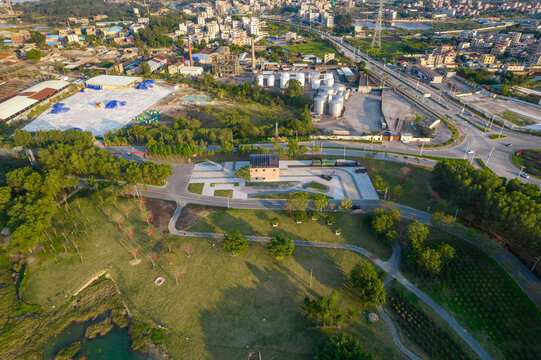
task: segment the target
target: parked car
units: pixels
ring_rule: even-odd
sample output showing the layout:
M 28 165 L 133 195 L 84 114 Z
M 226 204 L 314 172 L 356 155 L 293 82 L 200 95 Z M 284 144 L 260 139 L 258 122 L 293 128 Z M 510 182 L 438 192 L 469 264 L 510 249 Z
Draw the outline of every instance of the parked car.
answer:
M 355 173 L 366 173 L 366 169 L 364 168 L 359 168 L 355 170 Z
M 527 179 L 529 178 L 529 175 L 523 172 L 519 174 L 521 175 L 520 176 Z
M 514 145 L 511 143 L 509 143 L 504 146 L 508 147 L 512 147 Z
M 332 176 L 326 175 L 321 175 L 321 178 L 326 179 L 324 180 L 330 181 L 332 180 Z

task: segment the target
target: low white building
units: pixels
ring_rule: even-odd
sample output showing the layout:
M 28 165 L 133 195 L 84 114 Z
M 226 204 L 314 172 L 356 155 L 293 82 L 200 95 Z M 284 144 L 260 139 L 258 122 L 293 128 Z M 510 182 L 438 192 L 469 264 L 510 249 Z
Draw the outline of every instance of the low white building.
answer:
M 179 68 L 178 69 L 178 73 L 182 75 L 189 76 L 198 76 L 203 74 L 203 69 L 202 67 L 192 66 L 183 66 Z
M 152 72 L 154 72 L 162 68 L 167 65 L 167 58 L 161 55 L 157 55 L 147 61 L 148 66 L 149 65 L 151 73 Z

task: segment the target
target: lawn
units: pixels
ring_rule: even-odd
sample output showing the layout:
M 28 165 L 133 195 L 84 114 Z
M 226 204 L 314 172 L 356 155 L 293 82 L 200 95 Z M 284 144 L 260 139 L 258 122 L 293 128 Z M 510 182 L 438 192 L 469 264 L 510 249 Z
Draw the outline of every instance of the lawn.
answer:
M 221 197 L 225 197 L 232 198 L 233 196 L 233 190 L 229 189 L 224 189 L 226 190 L 221 189 L 223 190 L 215 190 L 214 192 L 214 196 Z
M 519 169 L 524 166 L 525 167 L 524 172 L 525 172 L 541 180 L 541 149 L 527 149 L 525 150 L 521 150 L 514 152 L 511 156 L 511 160 L 514 165 Z
M 531 301 L 497 263 L 480 250 L 461 240 L 431 228 L 431 242 L 443 240 L 450 243 L 458 251 L 455 259 L 448 264 L 440 274 L 432 278 L 421 276 L 407 268 L 401 272 L 442 305 L 497 359 L 536 359 L 541 349 L 541 314 Z
M 425 168 L 411 165 L 407 165 L 391 161 L 375 160 L 369 157 L 365 157 L 361 159 L 368 172 L 373 184 L 377 184 L 376 177 L 379 175 L 388 186 L 388 194 L 391 199 L 401 204 L 421 210 L 426 211 L 429 206 L 435 205 L 439 198 L 436 192 L 430 189 L 431 171 Z M 402 196 L 394 196 L 392 190 L 397 185 L 402 187 Z
M 502 135 L 492 134 L 493 135 L 489 135 L 489 138 L 493 140 L 495 140 L 507 138 L 507 136 L 506 135 Z
M 192 193 L 198 194 L 202 194 L 204 187 L 204 183 L 190 183 L 188 186 L 188 191 Z
M 305 186 L 307 187 L 305 188 L 317 190 L 326 191 L 330 188 L 329 187 L 318 182 L 311 182 Z
M 190 231 L 200 232 L 223 233 L 238 230 L 245 235 L 264 236 L 273 236 L 281 233 L 295 240 L 300 240 L 335 243 L 347 243 L 359 246 L 375 254 L 383 259 L 388 259 L 393 249 L 376 239 L 367 222 L 366 216 L 339 212 L 332 213 L 336 221 L 334 226 L 327 226 L 325 219 L 330 213 L 325 211 L 317 221 L 309 219 L 300 224 L 295 223 L 294 219 L 285 211 L 259 210 L 230 209 L 209 214 L 190 227 Z M 276 228 L 272 228 L 270 221 L 274 218 L 278 218 L 280 225 Z M 342 227 L 342 236 L 335 235 L 334 230 L 338 227 Z
M 289 192 L 266 193 L 253 195 L 251 198 L 272 199 L 288 199 L 293 198 L 296 194 L 303 193 L 301 192 L 290 191 L 291 192 Z M 308 195 L 310 199 L 313 199 L 315 193 L 313 193 L 307 192 Z M 333 197 L 326 195 L 327 199 L 333 199 Z
M 137 205 L 133 200 L 123 199 L 116 204 L 102 204 L 93 196 L 90 200 L 79 198 L 80 210 L 74 216 L 81 219 L 87 219 L 88 237 L 76 238 L 83 261 L 69 247 L 66 254 L 61 246 L 55 260 L 47 253 L 35 253 L 29 261 L 23 292 L 26 299 L 48 309 L 63 304 L 78 288 L 105 269 L 116 282 L 134 318 L 142 321 L 167 327 L 165 343 L 173 359 L 241 359 L 252 349 L 260 349 L 265 359 L 313 359 L 314 352 L 328 336 L 343 332 L 350 333 L 357 337 L 367 351 L 374 352 L 381 359 L 403 359 L 395 347 L 383 321 L 372 324 L 363 315 L 346 282 L 346 275 L 361 258 L 354 252 L 332 249 L 296 248 L 292 257 L 279 262 L 274 260 L 261 244 L 251 243 L 246 253 L 235 257 L 226 254 L 220 246 L 205 239 L 168 236 L 155 232 L 150 240 Z M 334 290 L 339 291 L 339 305 L 347 319 L 340 329 L 309 329 L 302 313 L 302 302 L 305 296 L 328 296 Z M 153 284 L 158 275 L 166 279 L 161 287 Z M 140 263 L 132 265 L 132 255 L 137 249 Z M 154 266 L 145 260 L 152 254 L 158 255 Z M 128 214 L 123 217 L 122 230 L 115 221 L 120 214 Z M 131 239 L 124 235 L 133 230 L 135 236 Z M 314 276 L 309 287 L 311 271 Z M 57 231 L 65 230 L 58 224 Z
M 522 115 L 521 115 L 509 110 L 505 110 L 502 114 L 497 114 L 506 120 L 507 120 L 515 124 L 520 126 L 524 126 L 536 124 L 536 122 Z
M 301 44 L 291 45 L 286 47 L 289 51 L 298 52 L 304 55 L 313 55 L 322 58 L 324 57 L 325 53 L 334 53 L 336 52 L 332 45 L 325 41 L 319 40 L 307 39 Z

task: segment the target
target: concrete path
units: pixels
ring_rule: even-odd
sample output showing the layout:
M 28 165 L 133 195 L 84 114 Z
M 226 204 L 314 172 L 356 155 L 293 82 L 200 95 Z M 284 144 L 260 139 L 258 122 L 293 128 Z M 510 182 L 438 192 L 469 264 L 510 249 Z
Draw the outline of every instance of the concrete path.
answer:
M 420 290 L 416 287 L 399 272 L 400 257 L 400 247 L 397 243 L 393 248 L 393 253 L 391 257 L 388 261 L 383 261 L 374 254 L 360 247 L 354 245 L 293 240 L 294 246 L 301 246 L 323 248 L 328 248 L 350 250 L 360 254 L 367 258 L 373 263 L 388 273 L 387 279 L 394 278 L 428 305 L 445 321 L 449 324 L 454 331 L 474 350 L 481 359 L 486 360 L 493 359 L 488 353 L 448 312 L 425 293 Z M 198 232 L 180 231 L 175 228 L 175 225 L 182 208 L 180 203 L 169 223 L 169 230 L 172 234 L 180 236 L 220 239 L 224 237 L 224 234 Z M 270 241 L 271 237 L 245 236 L 248 240 L 256 242 L 266 242 Z
M 392 337 L 396 347 L 405 355 L 412 360 L 423 360 L 416 355 L 410 350 L 405 346 L 402 343 L 399 337 L 397 330 L 392 321 L 381 306 L 377 306 L 377 308 L 379 315 L 387 325 L 389 327 L 390 331 Z

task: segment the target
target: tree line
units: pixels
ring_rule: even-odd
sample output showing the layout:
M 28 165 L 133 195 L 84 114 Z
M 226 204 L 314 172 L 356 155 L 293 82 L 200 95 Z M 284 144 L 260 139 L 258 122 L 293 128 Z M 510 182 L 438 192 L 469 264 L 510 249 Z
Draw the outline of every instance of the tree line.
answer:
M 105 179 L 133 183 L 159 184 L 173 172 L 169 164 L 138 163 L 115 156 L 108 151 L 96 148 L 91 144 L 92 134 L 75 131 L 70 131 L 63 133 L 54 130 L 49 132 L 39 132 L 33 135 L 25 131 L 17 131 L 13 141 L 20 146 L 31 147 L 47 146 L 38 150 L 38 165 L 35 169 L 29 166 L 19 167 L 6 173 L 3 177 L 5 181 L 0 188 L 0 220 L 10 231 L 11 237 L 8 247 L 16 251 L 25 251 L 33 248 L 40 239 L 45 229 L 49 227 L 52 218 L 58 210 L 57 204 L 59 200 L 66 197 L 70 190 L 76 186 L 80 177 Z
M 443 160 L 437 163 L 432 174 L 432 183 L 441 196 L 461 207 L 462 213 L 462 218 L 487 232 L 509 247 L 514 252 L 522 255 L 535 256 L 541 253 L 541 199 L 538 185 L 526 184 L 517 179 L 507 180 L 488 170 L 479 170 L 466 163 Z

